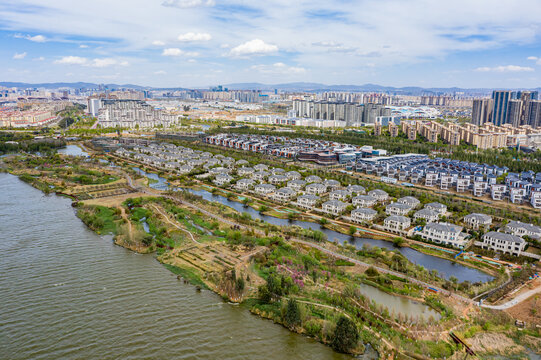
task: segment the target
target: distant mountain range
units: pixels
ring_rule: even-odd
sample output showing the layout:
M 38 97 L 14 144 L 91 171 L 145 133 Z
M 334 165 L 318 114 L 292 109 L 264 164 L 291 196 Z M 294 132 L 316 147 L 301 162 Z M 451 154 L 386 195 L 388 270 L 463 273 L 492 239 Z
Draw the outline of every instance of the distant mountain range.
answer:
M 235 83 L 222 85 L 231 90 L 251 90 L 272 91 L 275 89 L 285 91 L 316 92 L 327 91 L 366 92 L 383 92 L 395 94 L 412 95 L 433 94 L 435 95 L 462 92 L 466 94 L 489 94 L 494 89 L 486 88 L 460 88 L 456 87 L 444 88 L 401 87 L 393 87 L 374 84 L 352 85 L 328 85 L 319 83 L 299 82 L 275 84 L 249 83 Z M 70 88 L 76 89 L 83 88 L 91 89 L 98 88 L 100 84 L 81 82 L 77 82 L 69 83 L 65 82 L 51 83 L 39 83 L 35 84 L 16 82 L 0 82 L 0 86 L 6 87 L 29 88 L 43 88 L 47 89 Z M 169 88 L 142 86 L 131 84 L 101 84 L 109 89 L 115 89 L 126 88 L 138 90 L 167 90 L 171 91 L 186 90 L 190 90 L 182 87 L 167 87 Z M 534 90 L 541 91 L 541 88 L 529 89 Z

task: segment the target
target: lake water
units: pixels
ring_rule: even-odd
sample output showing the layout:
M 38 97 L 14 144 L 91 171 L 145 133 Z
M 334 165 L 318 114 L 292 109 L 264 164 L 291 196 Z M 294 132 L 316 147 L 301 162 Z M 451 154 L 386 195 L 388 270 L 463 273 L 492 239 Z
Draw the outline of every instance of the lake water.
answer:
M 459 264 L 449 260 L 425 254 L 408 247 L 396 248 L 392 242 L 382 240 L 354 237 L 321 227 L 318 223 L 296 220 L 282 219 L 267 215 L 263 215 L 253 208 L 244 206 L 243 204 L 235 201 L 229 200 L 225 197 L 220 195 L 215 195 L 205 190 L 190 190 L 189 191 L 210 201 L 214 201 L 228 206 L 240 212 L 245 212 L 251 215 L 255 219 L 259 219 L 272 224 L 280 226 L 297 225 L 303 228 L 310 229 L 319 230 L 326 234 L 329 240 L 336 241 L 340 243 L 348 242 L 361 249 L 365 243 L 371 246 L 376 246 L 388 249 L 396 249 L 412 262 L 420 265 L 429 270 L 437 270 L 442 277 L 448 279 L 452 276 L 456 277 L 460 282 L 466 281 L 475 282 L 485 282 L 493 280 L 492 276 L 476 269 Z
M 61 154 L 75 156 L 83 156 L 85 157 L 89 155 L 88 153 L 84 151 L 77 145 L 67 145 L 66 147 L 58 150 L 58 153 Z
M 110 237 L 101 237 L 89 230 L 76 216 L 70 200 L 52 195 L 47 196 L 11 175 L 0 173 L 0 251 L 2 258 L 0 265 L 0 359 L 252 359 L 346 359 L 351 357 L 333 352 L 330 348 L 251 314 L 243 307 L 226 304 L 216 295 L 209 291 L 196 292 L 195 287 L 183 283 L 156 261 L 153 255 L 139 255 L 114 245 Z

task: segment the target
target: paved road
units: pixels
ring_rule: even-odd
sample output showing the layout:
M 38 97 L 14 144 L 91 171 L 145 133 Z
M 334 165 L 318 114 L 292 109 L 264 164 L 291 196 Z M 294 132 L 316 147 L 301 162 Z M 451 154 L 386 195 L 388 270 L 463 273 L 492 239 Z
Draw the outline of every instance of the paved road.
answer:
M 486 308 L 498 310 L 504 310 L 510 308 L 527 299 L 533 295 L 537 293 L 541 293 L 541 286 L 537 286 L 537 287 L 533 289 L 523 293 L 519 295 L 513 299 L 503 304 L 498 305 L 494 305 L 482 304 L 481 306 Z

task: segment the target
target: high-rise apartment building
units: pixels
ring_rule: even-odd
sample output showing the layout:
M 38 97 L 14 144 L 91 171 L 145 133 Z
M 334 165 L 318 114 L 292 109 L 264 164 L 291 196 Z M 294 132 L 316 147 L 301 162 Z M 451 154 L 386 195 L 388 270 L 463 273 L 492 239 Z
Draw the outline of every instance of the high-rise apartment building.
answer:
M 507 123 L 508 115 L 508 109 L 509 101 L 517 98 L 517 93 L 513 91 L 499 91 L 493 91 L 492 97 L 493 103 L 493 108 L 492 123 L 496 125 L 496 126 L 500 126 Z
M 391 110 L 380 104 L 361 104 L 341 102 L 295 100 L 293 100 L 293 112 L 295 117 L 304 118 L 309 118 L 323 120 L 330 120 L 345 121 L 348 126 L 350 125 L 363 123 L 366 124 L 374 124 L 378 116 L 391 116 Z
M 88 101 L 88 113 L 93 116 L 96 117 L 98 116 L 99 109 L 101 108 L 101 99 L 97 98 L 89 98 Z
M 493 104 L 493 100 L 488 98 L 486 99 L 477 99 L 473 100 L 472 115 L 472 123 L 478 126 L 482 125 L 487 122 L 492 122 Z
M 531 100 L 528 105 L 527 124 L 533 127 L 534 128 L 541 127 L 541 100 Z

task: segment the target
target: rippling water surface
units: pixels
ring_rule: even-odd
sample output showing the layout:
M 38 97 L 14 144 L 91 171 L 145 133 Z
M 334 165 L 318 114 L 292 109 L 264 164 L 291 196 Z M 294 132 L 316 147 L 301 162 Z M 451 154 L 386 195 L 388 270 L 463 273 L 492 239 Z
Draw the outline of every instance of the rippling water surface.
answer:
M 246 309 L 223 303 L 219 297 L 208 291 L 197 293 L 193 286 L 181 283 L 150 255 L 139 255 L 113 245 L 110 238 L 96 236 L 76 218 L 70 200 L 54 196 L 47 196 L 10 175 L 0 174 L 0 341 L 0 359 L 307 359 L 343 359 L 348 358 L 308 338 L 291 333 L 282 327 L 252 315 Z

